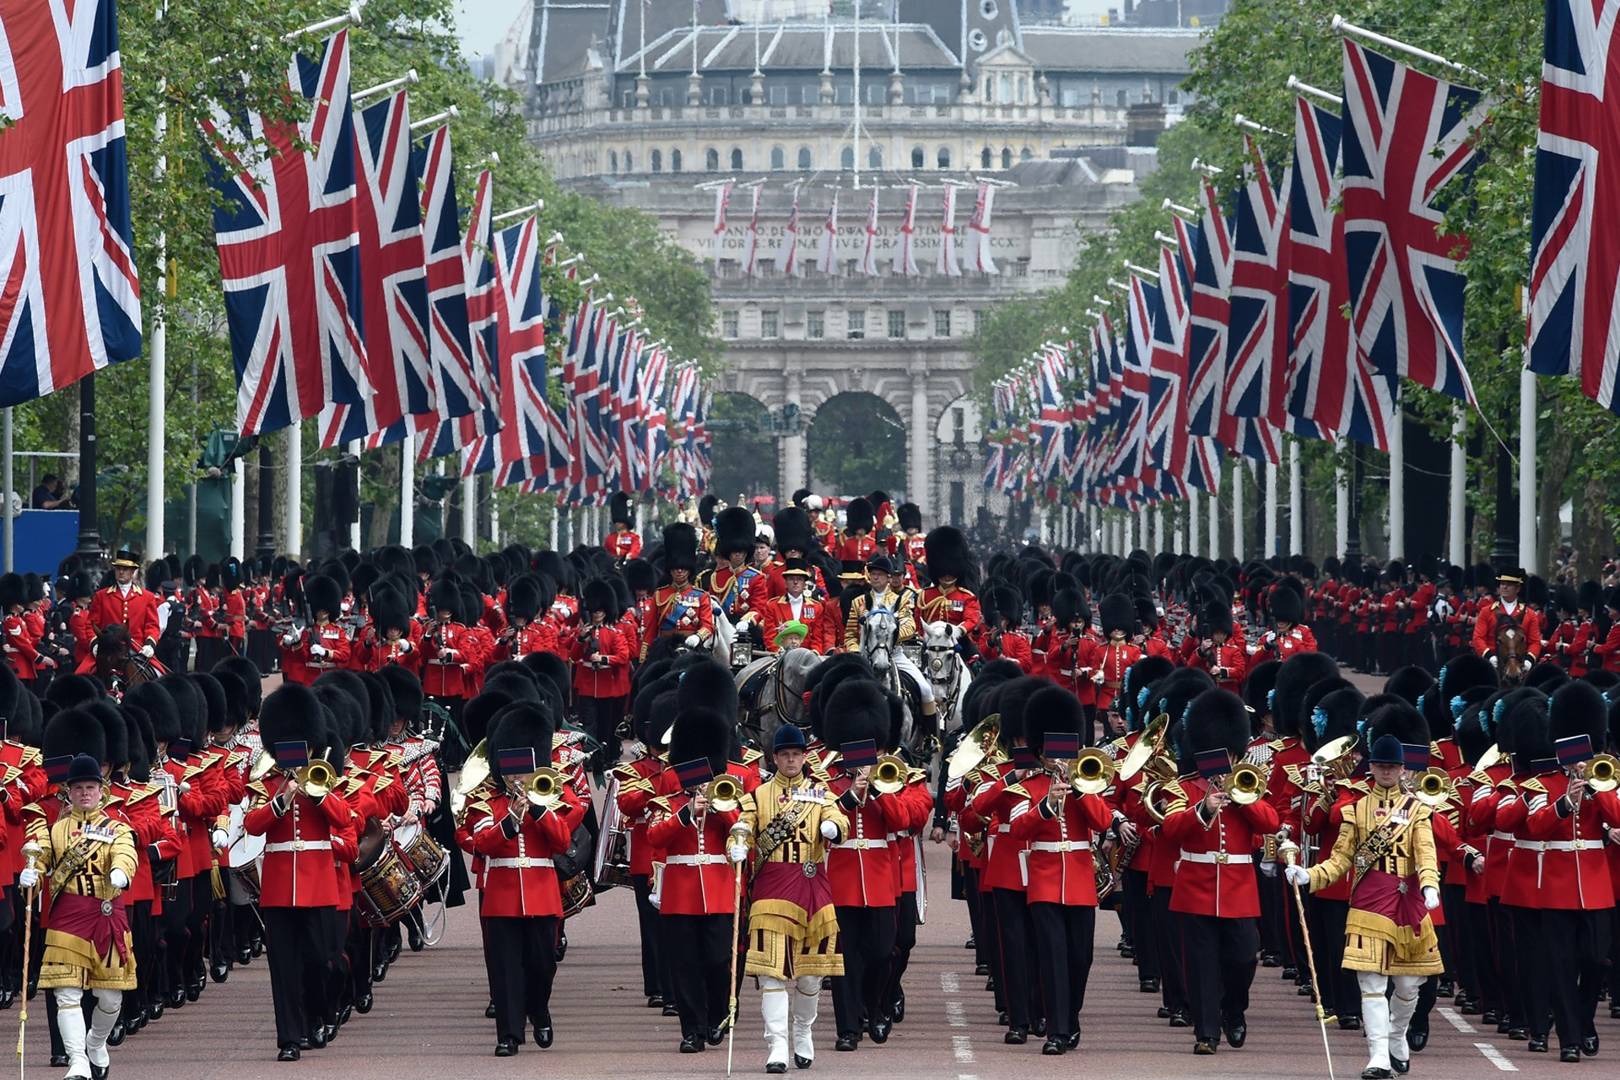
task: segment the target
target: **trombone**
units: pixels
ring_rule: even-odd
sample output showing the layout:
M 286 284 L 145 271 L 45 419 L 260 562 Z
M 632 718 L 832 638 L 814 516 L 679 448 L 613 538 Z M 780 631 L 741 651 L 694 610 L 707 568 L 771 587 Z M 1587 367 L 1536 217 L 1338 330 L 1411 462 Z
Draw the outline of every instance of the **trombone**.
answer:
M 1110 758 L 1101 750 L 1094 748 L 1086 748 L 1074 759 L 1067 771 L 1067 781 L 1077 795 L 1102 795 L 1114 781 L 1119 770 Z
M 1455 787 L 1451 778 L 1444 770 L 1431 767 L 1418 774 L 1413 780 L 1413 794 L 1421 802 L 1435 810 L 1440 809 L 1455 796 Z
M 1239 763 L 1228 775 L 1224 785 L 1224 789 L 1232 803 L 1240 806 L 1253 804 L 1265 796 L 1267 788 L 1267 779 L 1260 769 L 1249 763 Z
M 521 785 L 522 794 L 530 804 L 548 809 L 553 809 L 562 802 L 565 779 L 559 771 L 550 767 L 542 767 L 528 777 Z
M 1584 762 L 1584 768 L 1577 774 L 1585 780 L 1587 788 L 1595 792 L 1611 792 L 1620 786 L 1620 760 L 1609 754 L 1599 754 Z
M 264 750 L 251 771 L 250 780 L 255 782 L 262 781 L 274 772 L 280 772 L 294 786 L 309 798 L 318 800 L 328 794 L 336 782 L 337 776 L 335 768 L 323 758 L 315 757 L 299 769 L 276 769 L 274 755 Z
M 910 771 L 903 759 L 894 754 L 886 754 L 879 758 L 870 775 L 870 782 L 874 790 L 881 794 L 895 794 L 903 789 Z
M 714 812 L 727 813 L 738 809 L 743 792 L 743 787 L 737 778 L 727 773 L 723 773 L 712 778 L 705 787 L 705 796 Z

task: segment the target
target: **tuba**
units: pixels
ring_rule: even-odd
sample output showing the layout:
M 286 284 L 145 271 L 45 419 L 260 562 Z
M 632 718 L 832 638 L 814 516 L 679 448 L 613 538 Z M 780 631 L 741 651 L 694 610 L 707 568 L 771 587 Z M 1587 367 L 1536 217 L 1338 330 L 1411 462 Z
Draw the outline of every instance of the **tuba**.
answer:
M 455 786 L 451 792 L 451 806 L 454 819 L 459 822 L 465 810 L 468 797 L 489 779 L 491 772 L 486 739 L 479 742 L 472 750 L 464 763 Z
M 996 713 L 986 717 L 963 737 L 951 755 L 947 766 L 949 778 L 954 780 L 963 778 L 976 769 L 994 754 L 1001 727 L 1000 714 Z
M 1118 779 L 1123 783 L 1132 780 L 1162 749 L 1169 723 L 1168 713 L 1161 713 L 1143 729 L 1137 741 L 1119 764 Z

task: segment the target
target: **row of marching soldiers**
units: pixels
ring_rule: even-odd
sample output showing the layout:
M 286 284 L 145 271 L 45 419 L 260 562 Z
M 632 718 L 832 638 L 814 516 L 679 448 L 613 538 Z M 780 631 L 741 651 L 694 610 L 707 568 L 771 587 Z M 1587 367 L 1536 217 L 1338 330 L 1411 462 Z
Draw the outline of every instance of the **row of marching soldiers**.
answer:
M 104 1077 L 111 1047 L 200 998 L 209 984 L 268 953 L 280 1056 L 287 1061 L 330 1042 L 352 1014 L 372 1008 L 372 985 L 399 950 L 398 927 L 378 931 L 358 915 L 357 876 L 350 872 L 364 837 L 432 811 L 443 785 L 406 721 L 420 712 L 421 685 L 402 669 L 378 675 L 332 672 L 313 687 L 285 686 L 262 699 L 259 670 L 246 657 L 225 657 L 210 672 L 173 673 L 125 687 L 117 700 L 91 675 L 59 675 L 41 700 L 0 666 L 0 713 L 6 720 L 2 778 L 5 825 L 0 852 L 10 898 L 1 908 L 7 997 L 48 988 L 52 1060 L 71 1078 Z M 259 860 L 233 860 L 238 845 L 261 838 Z M 321 780 L 313 781 L 309 764 L 318 760 Z

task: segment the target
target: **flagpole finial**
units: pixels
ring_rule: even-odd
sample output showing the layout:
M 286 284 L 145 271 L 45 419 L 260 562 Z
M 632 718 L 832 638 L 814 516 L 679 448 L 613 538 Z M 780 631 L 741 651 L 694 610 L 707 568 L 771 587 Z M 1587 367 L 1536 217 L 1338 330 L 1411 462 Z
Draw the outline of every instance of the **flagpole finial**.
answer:
M 1106 307 L 1110 306 L 1113 301 L 1110 299 L 1094 293 L 1092 299 L 1094 302 Z

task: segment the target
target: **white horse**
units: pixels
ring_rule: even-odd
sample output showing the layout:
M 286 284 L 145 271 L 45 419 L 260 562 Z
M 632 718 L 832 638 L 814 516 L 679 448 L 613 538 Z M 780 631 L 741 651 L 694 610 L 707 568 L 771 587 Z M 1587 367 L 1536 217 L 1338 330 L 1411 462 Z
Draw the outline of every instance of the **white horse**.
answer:
M 871 665 L 879 680 L 888 690 L 899 696 L 904 704 L 900 744 L 918 755 L 926 756 L 925 747 L 917 743 L 916 704 L 924 700 L 931 687 L 923 682 L 922 673 L 898 650 L 898 617 L 891 608 L 875 606 L 861 618 L 860 651 Z M 902 679 L 902 671 L 908 676 Z
M 938 729 L 942 736 L 954 726 L 960 706 L 972 681 L 971 673 L 957 649 L 958 644 L 966 636 L 963 628 L 945 621 L 920 623 L 923 633 L 923 670 L 932 687 L 937 711 Z

